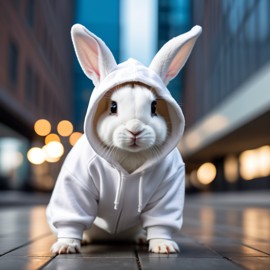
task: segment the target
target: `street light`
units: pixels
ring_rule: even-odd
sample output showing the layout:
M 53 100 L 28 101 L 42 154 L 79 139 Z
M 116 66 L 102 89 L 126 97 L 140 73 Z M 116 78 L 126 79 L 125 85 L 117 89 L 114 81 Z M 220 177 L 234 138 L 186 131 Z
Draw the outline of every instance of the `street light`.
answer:
M 63 120 L 59 122 L 57 126 L 57 130 L 60 135 L 64 137 L 66 137 L 70 135 L 73 131 L 73 126 L 71 122 L 67 120 Z
M 49 121 L 45 119 L 40 119 L 36 121 L 34 125 L 34 129 L 36 133 L 40 136 L 45 136 L 49 134 L 51 130 L 51 125 Z
M 42 149 L 38 147 L 34 147 L 30 149 L 27 153 L 27 157 L 30 163 L 37 165 L 38 165 L 42 164 L 45 160 L 45 155 Z

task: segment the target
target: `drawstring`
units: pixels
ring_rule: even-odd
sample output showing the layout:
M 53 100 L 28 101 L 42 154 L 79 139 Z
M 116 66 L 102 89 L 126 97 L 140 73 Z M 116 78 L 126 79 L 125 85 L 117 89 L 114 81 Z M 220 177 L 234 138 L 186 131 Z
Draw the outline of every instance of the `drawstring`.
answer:
M 119 203 L 121 194 L 120 194 L 122 187 L 122 181 L 123 181 L 121 173 L 119 173 L 118 183 L 115 197 L 114 206 L 114 210 L 117 210 L 118 208 Z M 142 172 L 142 173 L 139 180 L 138 197 L 138 212 L 141 213 L 142 209 L 142 196 L 143 190 L 142 192 L 143 184 L 143 180 L 144 172 Z
M 138 212 L 141 213 L 142 209 L 142 192 L 143 180 L 143 176 L 144 172 L 143 171 L 141 177 L 140 175 L 139 183 L 138 198 Z
M 119 172 L 118 184 L 117 188 L 116 193 L 114 204 L 114 210 L 117 210 L 118 209 L 118 205 L 120 200 L 120 194 L 122 183 L 122 181 L 121 172 Z

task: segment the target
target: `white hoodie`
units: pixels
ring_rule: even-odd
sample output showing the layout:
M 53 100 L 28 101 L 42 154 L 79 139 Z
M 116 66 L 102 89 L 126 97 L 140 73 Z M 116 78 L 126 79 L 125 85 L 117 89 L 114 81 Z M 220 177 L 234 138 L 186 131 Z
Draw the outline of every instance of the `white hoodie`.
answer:
M 55 186 L 47 211 L 48 222 L 56 230 L 58 238 L 71 238 L 82 239 L 83 230 L 90 228 L 93 223 L 110 234 L 116 234 L 140 225 L 147 231 L 147 239 L 161 238 L 170 239 L 173 232 L 178 231 L 181 227 L 183 219 L 182 215 L 184 202 L 184 177 L 185 173 L 184 164 L 180 154 L 176 147 L 183 133 L 184 127 L 184 119 L 181 109 L 172 97 L 160 75 L 155 71 L 130 58 L 129 60 L 112 68 L 96 86 L 91 96 L 84 126 L 85 133 L 72 149 L 65 160 Z M 97 135 L 96 128 L 96 121 L 101 113 L 102 101 L 103 96 L 111 89 L 116 86 L 128 82 L 139 82 L 154 88 L 159 100 L 164 100 L 163 113 L 164 117 L 168 119 L 171 124 L 169 128 L 170 131 L 165 144 L 161 147 L 161 156 L 154 156 L 132 173 L 126 172 L 119 163 L 107 156 L 102 156 L 104 148 Z M 91 33 L 100 46 L 104 46 L 98 38 Z M 195 42 L 194 40 L 191 49 Z

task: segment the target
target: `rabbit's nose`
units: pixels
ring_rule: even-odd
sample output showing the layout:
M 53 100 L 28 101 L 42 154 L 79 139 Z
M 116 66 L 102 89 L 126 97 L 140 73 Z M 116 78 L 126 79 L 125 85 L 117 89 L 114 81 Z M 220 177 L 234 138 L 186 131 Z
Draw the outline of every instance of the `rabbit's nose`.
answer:
M 140 120 L 134 119 L 133 120 L 129 120 L 126 124 L 125 126 L 128 131 L 133 135 L 136 136 L 140 134 L 143 130 L 144 129 L 144 125 Z
M 142 131 L 133 132 L 129 130 L 126 130 L 130 133 L 135 137 L 142 133 Z

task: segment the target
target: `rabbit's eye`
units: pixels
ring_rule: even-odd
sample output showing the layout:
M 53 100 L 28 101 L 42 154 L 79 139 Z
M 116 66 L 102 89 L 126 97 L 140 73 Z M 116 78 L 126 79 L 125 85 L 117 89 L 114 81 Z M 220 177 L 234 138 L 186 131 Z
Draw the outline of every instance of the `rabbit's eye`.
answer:
M 156 112 L 156 108 L 157 102 L 155 101 L 153 101 L 151 105 L 151 112 L 152 116 L 157 116 Z
M 110 107 L 111 113 L 112 114 L 116 114 L 117 112 L 117 103 L 114 101 L 112 101 L 111 104 L 111 109 Z

